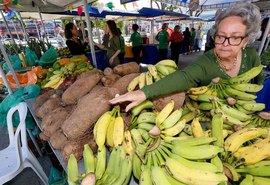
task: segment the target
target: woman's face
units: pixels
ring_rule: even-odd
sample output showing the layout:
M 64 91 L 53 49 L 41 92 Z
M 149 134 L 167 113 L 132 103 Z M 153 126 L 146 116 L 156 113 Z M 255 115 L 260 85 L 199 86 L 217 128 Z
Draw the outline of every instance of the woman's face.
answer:
M 243 24 L 242 19 L 241 17 L 237 16 L 233 16 L 225 18 L 221 21 L 218 27 L 218 30 L 215 37 L 215 50 L 219 57 L 223 58 L 236 57 L 243 47 L 245 47 L 247 43 L 246 30 L 246 25 Z M 223 44 L 221 43 L 217 43 L 217 41 L 216 40 L 224 38 L 225 37 L 227 38 Z M 228 38 L 230 38 L 231 44 L 235 44 L 230 46 L 229 42 Z
M 76 26 L 74 24 L 73 27 L 71 31 L 73 36 L 78 36 L 78 30 Z

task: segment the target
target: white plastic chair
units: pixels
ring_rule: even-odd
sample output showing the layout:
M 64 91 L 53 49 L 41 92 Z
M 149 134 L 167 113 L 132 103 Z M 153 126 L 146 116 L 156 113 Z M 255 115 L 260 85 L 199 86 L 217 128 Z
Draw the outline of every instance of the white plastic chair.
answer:
M 48 178 L 44 172 L 42 167 L 36 158 L 33 154 L 29 149 L 27 144 L 26 129 L 25 121 L 27 113 L 27 106 L 25 102 L 22 102 L 17 105 L 9 110 L 7 117 L 7 122 L 9 137 L 9 142 L 10 142 L 8 147 L 0 151 L 0 185 L 12 179 L 17 175 L 25 168 L 29 167 L 32 168 L 39 177 L 44 184 L 48 184 Z M 16 130 L 15 135 L 13 129 L 12 116 L 17 110 L 20 118 L 20 122 Z

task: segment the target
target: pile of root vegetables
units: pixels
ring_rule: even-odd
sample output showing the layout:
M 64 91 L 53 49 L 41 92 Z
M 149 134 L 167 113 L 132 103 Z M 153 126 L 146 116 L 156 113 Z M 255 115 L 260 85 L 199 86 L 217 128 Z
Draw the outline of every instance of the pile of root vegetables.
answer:
M 96 151 L 96 143 L 94 142 L 92 129 L 93 129 L 95 123 L 101 115 L 107 111 L 111 110 L 112 105 L 109 102 L 110 99 L 114 98 L 116 94 L 120 95 L 126 93 L 129 83 L 140 74 L 139 72 L 140 68 L 138 64 L 134 62 L 118 65 L 113 69 L 107 68 L 102 72 L 95 69 L 81 74 L 72 85 L 69 86 L 65 91 L 52 89 L 37 97 L 33 107 L 37 118 L 41 119 L 41 129 L 40 138 L 43 140 L 49 141 L 54 148 L 62 151 L 63 157 L 66 161 L 71 153 L 78 159 L 82 157 L 84 144 L 89 144 L 93 151 Z M 157 98 L 154 102 L 156 106 L 161 108 L 165 105 L 172 99 L 183 102 L 184 97 L 182 93 L 179 93 Z M 126 124 L 129 124 L 129 115 L 122 113 L 126 118 Z

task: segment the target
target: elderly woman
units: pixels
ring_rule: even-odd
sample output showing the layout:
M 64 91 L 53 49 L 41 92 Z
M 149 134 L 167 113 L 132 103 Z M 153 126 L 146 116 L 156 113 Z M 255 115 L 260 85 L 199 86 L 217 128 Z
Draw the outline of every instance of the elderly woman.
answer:
M 115 98 L 110 101 L 114 104 L 127 101 L 132 102 L 126 107 L 126 111 L 137 105 L 148 98 L 171 93 L 184 91 L 191 87 L 199 85 L 208 85 L 214 78 L 219 77 L 223 79 L 229 79 L 230 77 L 234 77 L 247 71 L 253 67 L 258 66 L 260 63 L 259 57 L 254 48 L 246 48 L 247 44 L 252 42 L 256 39 L 260 37 L 261 32 L 260 31 L 261 18 L 259 9 L 254 4 L 246 3 L 238 3 L 221 12 L 216 19 L 216 23 L 212 31 L 215 43 L 215 48 L 207 52 L 183 70 L 179 70 L 151 85 L 143 87 L 143 89 L 132 92 L 126 94 Z M 256 83 L 263 83 L 263 74 L 260 74 L 251 82 Z

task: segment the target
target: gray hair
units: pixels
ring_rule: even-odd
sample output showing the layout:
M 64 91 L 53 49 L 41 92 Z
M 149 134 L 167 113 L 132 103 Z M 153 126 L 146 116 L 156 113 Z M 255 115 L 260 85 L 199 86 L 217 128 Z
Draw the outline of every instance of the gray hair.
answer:
M 211 29 L 211 36 L 213 36 L 216 34 L 219 25 L 222 20 L 228 17 L 234 16 L 238 16 L 242 18 L 243 22 L 243 24 L 245 24 L 247 28 L 246 32 L 248 39 L 248 43 L 252 43 L 253 42 L 261 36 L 261 30 L 260 32 L 261 24 L 261 16 L 259 8 L 255 5 L 251 3 L 237 3 L 232 5 L 228 8 L 227 9 L 220 12 L 218 14 L 215 19 L 215 24 Z

